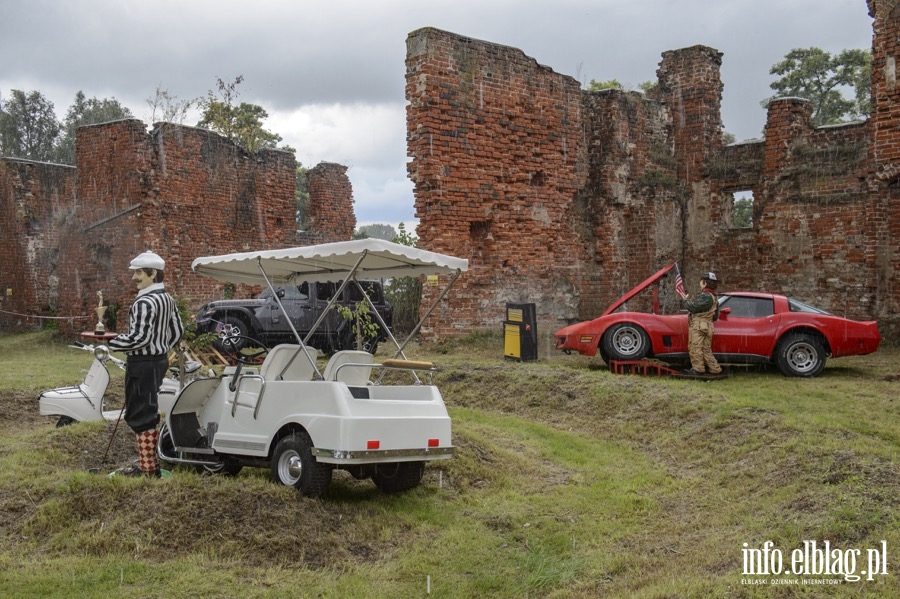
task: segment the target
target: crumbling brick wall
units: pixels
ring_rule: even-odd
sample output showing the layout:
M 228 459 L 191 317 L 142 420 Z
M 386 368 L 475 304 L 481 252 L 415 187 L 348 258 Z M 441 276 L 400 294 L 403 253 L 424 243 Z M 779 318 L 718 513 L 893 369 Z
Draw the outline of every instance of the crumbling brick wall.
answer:
M 692 154 L 696 136 L 710 136 L 703 130 L 692 133 L 699 116 L 718 115 L 718 103 L 698 115 L 696 101 L 680 107 L 679 117 L 691 127 L 687 133 L 675 129 L 672 116 L 661 102 L 630 91 L 582 92 L 577 82 L 535 62 L 520 51 L 429 28 L 416 31 L 408 37 L 407 74 L 409 172 L 414 184 L 421 246 L 470 258 L 470 271 L 450 298 L 454 309 L 425 333 L 438 338 L 469 330 L 495 327 L 502 321 L 505 302 L 535 302 L 539 327 L 551 332 L 563 324 L 597 314 L 613 299 L 634 286 L 663 264 L 680 258 L 684 241 L 685 183 L 677 177 L 693 161 L 702 160 L 711 149 Z M 671 89 L 694 90 L 684 96 L 691 101 L 703 78 L 713 81 L 713 89 L 700 97 L 719 97 L 718 66 L 701 60 L 719 54 L 701 48 L 696 57 L 673 54 Z M 676 139 L 684 146 L 680 160 L 676 155 Z
M 426 331 L 441 337 L 501 323 L 506 302 L 540 302 L 544 311 L 575 313 L 571 303 L 583 250 L 579 243 L 558 233 L 567 226 L 571 198 L 584 184 L 587 174 L 586 153 L 582 133 L 581 96 L 578 82 L 538 65 L 518 50 L 457 36 L 434 29 L 424 29 L 411 33 L 407 41 L 408 152 L 412 159 L 407 168 L 415 187 L 415 205 L 420 224 L 417 232 L 423 248 L 469 258 L 469 271 L 452 291 L 453 313 L 438 312 Z M 426 287 L 426 296 L 437 289 Z
M 889 4 L 871 1 L 877 8 L 875 32 L 875 112 L 868 122 L 821 128 L 811 127 L 809 102 L 787 98 L 770 103 L 764 140 L 724 147 L 721 117 L 721 52 L 700 45 L 662 54 L 656 91 L 647 95 L 621 91 L 583 92 L 572 79 L 539 65 L 518 50 L 429 28 L 412 32 L 407 41 L 407 127 L 410 176 L 414 183 L 421 246 L 470 259 L 470 270 L 427 335 L 436 338 L 500 326 L 504 302 L 535 302 L 540 326 L 548 333 L 571 321 L 595 317 L 616 298 L 667 262 L 678 260 L 692 289 L 705 270 L 715 270 L 725 281 L 725 288 L 786 292 L 851 318 L 877 318 L 886 331 L 896 325 L 897 205 L 900 171 L 897 85 L 891 77 L 899 19 Z M 734 191 L 753 191 L 753 222 L 750 228 L 734 227 Z M 628 307 L 637 309 L 645 298 L 635 298 Z
M 869 232 L 870 243 L 866 246 L 867 263 L 872 265 L 877 292 L 875 300 L 874 312 L 881 321 L 889 317 L 896 329 L 900 330 L 900 243 L 900 135 L 900 91 L 897 66 L 900 55 L 900 10 L 894 0 L 868 0 L 869 15 L 873 17 L 872 113 L 869 119 L 871 134 L 868 158 L 868 201 L 865 227 Z
M 186 299 L 194 300 L 222 294 L 223 283 L 192 274 L 191 261 L 201 255 L 247 251 L 264 247 L 288 247 L 293 243 L 295 160 L 291 153 L 269 150 L 251 153 L 219 135 L 205 129 L 162 123 L 148 133 L 140 120 L 123 120 L 79 129 L 76 148 L 78 181 L 77 198 L 90 199 L 89 205 L 81 206 L 62 239 L 60 271 L 69 283 L 60 294 L 60 304 L 89 312 L 96 304 L 95 291 L 102 290 L 106 299 L 118 306 L 123 317 L 135 294 L 127 262 L 144 250 L 154 250 L 166 260 L 165 274 L 167 287 Z
M 560 232 L 568 228 L 570 198 L 584 183 L 587 172 L 585 145 L 581 133 L 581 96 L 577 81 L 540 66 L 518 50 L 455 36 L 430 28 L 411 33 L 407 41 L 408 152 L 413 159 L 407 166 L 416 191 L 416 215 L 421 221 L 417 232 L 423 248 L 470 258 L 469 271 L 453 290 L 454 315 L 434 318 L 431 325 L 438 336 L 452 335 L 500 323 L 506 303 L 541 300 L 545 311 L 574 312 L 569 299 L 581 277 L 578 266 L 584 259 L 581 246 Z
M 310 202 L 308 214 L 309 244 L 324 243 L 350 240 L 356 227 L 356 220 L 353 206 L 352 187 L 346 175 L 347 167 L 339 164 L 331 163 L 321 163 L 307 171 L 307 183 L 310 197 L 317 200 Z
M 0 237 L 0 328 L 20 329 L 39 324 L 30 316 L 36 313 L 54 316 L 61 284 L 58 274 L 60 225 L 72 217 L 72 209 L 69 200 L 73 195 L 75 168 L 23 160 L 1 159 L 0 164 L 0 219 L 3 223 L 3 233 Z
M 226 296 L 225 283 L 192 274 L 191 262 L 199 256 L 297 245 L 295 188 L 296 162 L 292 153 L 276 150 L 249 151 L 209 130 L 166 123 L 157 124 L 149 134 L 142 122 L 132 119 L 79 128 L 76 143 L 77 167 L 70 167 L 4 159 L 0 163 L 0 211 L 9 218 L 13 234 L 5 236 L 0 268 L 0 286 L 13 292 L 4 298 L 0 310 L 38 316 L 67 315 L 78 319 L 59 323 L 64 330 L 77 331 L 94 326 L 98 290 L 124 319 L 135 293 L 127 266 L 132 257 L 149 248 L 165 257 L 166 286 L 195 308 L 202 302 Z M 342 222 L 326 219 L 319 226 L 337 229 L 316 231 L 321 238 L 349 239 L 352 231 L 352 189 L 340 164 L 324 167 L 327 193 L 319 198 L 319 186 L 310 190 L 310 203 L 325 214 L 330 210 L 345 215 Z M 0 320 L 3 328 L 25 328 L 43 322 L 34 317 Z M 234 293 L 246 297 L 256 290 L 240 286 Z M 336 204 L 333 209 L 319 203 Z

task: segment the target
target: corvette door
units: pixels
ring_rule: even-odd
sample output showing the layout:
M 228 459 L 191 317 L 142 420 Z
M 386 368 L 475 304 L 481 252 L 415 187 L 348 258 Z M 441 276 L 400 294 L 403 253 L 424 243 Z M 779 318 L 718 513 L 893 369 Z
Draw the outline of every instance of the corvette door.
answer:
M 725 355 L 744 355 L 769 356 L 780 325 L 780 320 L 774 313 L 774 302 L 772 298 L 764 297 L 753 297 L 734 295 L 723 295 L 720 299 L 720 318 L 715 323 L 715 332 L 712 349 L 714 353 Z

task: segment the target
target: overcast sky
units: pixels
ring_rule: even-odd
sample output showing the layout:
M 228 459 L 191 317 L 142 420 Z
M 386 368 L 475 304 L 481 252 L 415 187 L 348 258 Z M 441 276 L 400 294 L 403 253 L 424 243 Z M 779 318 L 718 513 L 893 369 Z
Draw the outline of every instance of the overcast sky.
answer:
M 793 48 L 818 47 L 835 54 L 846 48 L 871 48 L 872 24 L 864 0 L 533 0 L 252 0 L 0 0 L 0 98 L 7 99 L 10 90 L 38 91 L 53 102 L 61 120 L 79 89 L 89 98 L 114 98 L 150 125 L 149 103 L 158 86 L 183 100 L 206 96 L 220 78 L 228 82 L 243 74 L 239 100 L 260 105 L 271 115 L 264 125 L 297 150 L 297 159 L 309 168 L 323 161 L 345 164 L 353 187 L 358 225 L 382 223 L 415 225 L 412 186 L 406 175 L 405 106 L 404 88 L 406 40 L 409 32 L 428 26 L 519 49 L 542 64 L 582 82 L 616 79 L 630 89 L 655 77 L 662 52 L 702 44 L 723 52 L 723 118 L 725 129 L 740 140 L 759 137 L 766 117 L 760 102 L 771 94 L 769 69 Z

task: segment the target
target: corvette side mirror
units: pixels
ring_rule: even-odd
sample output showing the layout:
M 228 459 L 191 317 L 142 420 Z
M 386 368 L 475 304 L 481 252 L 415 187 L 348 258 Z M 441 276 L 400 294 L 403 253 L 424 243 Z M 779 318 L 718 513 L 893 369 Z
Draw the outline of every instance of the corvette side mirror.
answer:
M 724 318 L 728 316 L 731 312 L 731 308 L 723 308 L 719 313 L 719 318 Z

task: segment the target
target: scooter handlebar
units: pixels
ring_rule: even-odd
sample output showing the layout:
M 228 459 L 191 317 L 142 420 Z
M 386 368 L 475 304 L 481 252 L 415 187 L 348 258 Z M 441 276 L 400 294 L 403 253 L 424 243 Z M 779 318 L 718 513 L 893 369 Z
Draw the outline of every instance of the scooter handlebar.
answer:
M 106 345 L 98 345 L 96 346 L 75 341 L 68 345 L 74 349 L 78 349 L 91 352 L 98 361 L 103 362 L 109 361 L 121 369 L 125 369 L 126 362 L 111 355 L 110 351 Z

